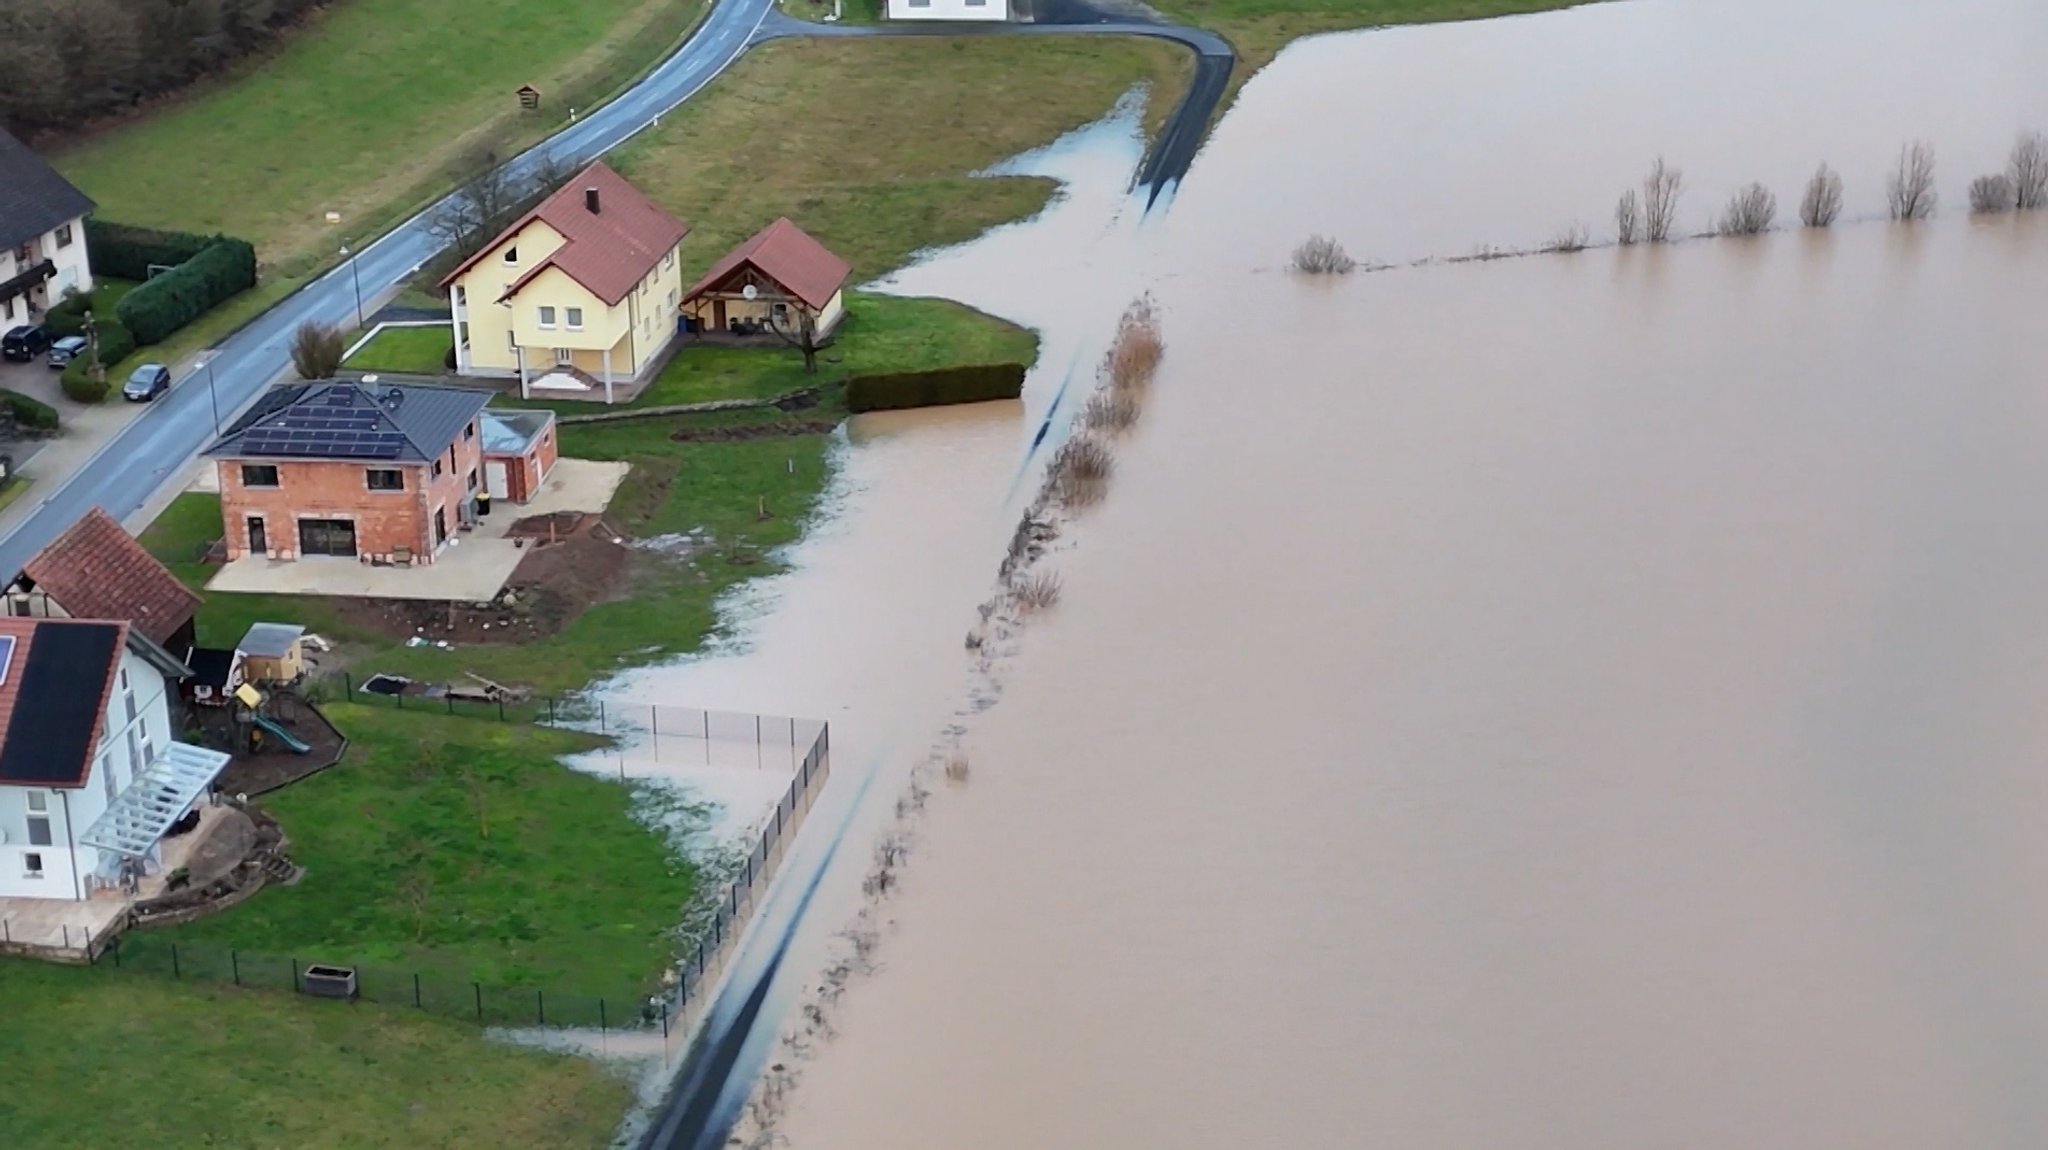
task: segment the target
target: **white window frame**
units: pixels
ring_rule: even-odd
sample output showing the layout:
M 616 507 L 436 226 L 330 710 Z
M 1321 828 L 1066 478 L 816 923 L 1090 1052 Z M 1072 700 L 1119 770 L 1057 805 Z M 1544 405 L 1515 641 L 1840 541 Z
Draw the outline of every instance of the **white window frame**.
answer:
M 536 307 L 537 323 L 541 329 L 550 330 L 556 328 L 556 307 L 549 305 L 541 305 Z
M 54 824 L 50 814 L 29 815 L 26 820 L 28 833 L 28 845 L 34 847 L 54 847 Z
M 38 880 L 43 879 L 45 875 L 42 853 L 38 851 L 23 851 L 22 856 L 23 875 L 24 879 Z
M 583 309 L 579 307 L 565 307 L 563 318 L 566 329 L 572 331 L 583 331 Z
M 54 231 L 55 246 L 60 249 L 70 247 L 74 241 L 73 224 L 68 222 L 58 226 Z
M 506 266 L 515 266 L 518 261 L 517 248 L 516 244 L 506 248 L 501 257 L 501 263 Z

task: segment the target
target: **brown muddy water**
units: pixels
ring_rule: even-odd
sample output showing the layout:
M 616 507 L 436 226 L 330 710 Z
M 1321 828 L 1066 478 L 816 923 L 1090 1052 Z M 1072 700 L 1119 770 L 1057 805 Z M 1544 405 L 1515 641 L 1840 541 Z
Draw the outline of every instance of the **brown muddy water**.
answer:
M 858 424 L 843 457 L 842 506 L 730 655 L 628 679 L 632 693 L 833 718 L 837 788 L 863 768 L 883 782 L 860 825 L 871 835 L 906 768 L 955 726 L 973 773 L 929 805 L 901 894 L 885 904 L 880 968 L 840 1000 L 779 1128 L 798 1150 L 1282 1145 L 1324 1147 L 2037 1146 L 2048 1127 L 2048 728 L 2037 702 L 2048 687 L 2048 329 L 2048 218 L 1937 221 L 1388 271 L 1314 283 L 1277 271 L 1300 235 L 1319 229 L 1390 263 L 1540 242 L 1573 218 L 1603 229 L 1614 197 L 1661 150 L 1689 172 L 1688 231 L 1741 182 L 1769 178 L 1788 217 L 1814 162 L 1842 169 L 1855 216 L 1880 211 L 1882 171 L 1906 136 L 1935 142 L 1951 209 L 2025 125 L 2048 127 L 2048 8 L 2019 2 L 1703 2 L 1618 4 L 1523 20 L 1335 37 L 1298 46 L 1250 84 L 1166 214 L 1139 227 L 1104 171 L 1129 172 L 1129 149 L 1073 147 L 1072 198 L 1046 217 L 904 274 L 901 289 L 945 294 L 1046 327 L 1049 352 L 1022 409 Z M 1169 357 L 1106 503 L 1071 526 L 1052 557 L 1067 594 L 985 678 L 960 648 L 1016 516 L 1031 437 L 1070 363 L 1088 361 L 1135 288 L 1157 296 Z M 809 913 L 810 966 L 860 899 L 857 849 Z

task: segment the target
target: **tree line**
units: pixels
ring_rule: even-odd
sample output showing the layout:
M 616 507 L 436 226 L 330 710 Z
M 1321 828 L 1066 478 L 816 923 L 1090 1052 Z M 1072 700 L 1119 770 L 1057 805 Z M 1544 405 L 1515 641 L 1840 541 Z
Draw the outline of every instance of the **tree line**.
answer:
M 0 123 L 23 135 L 75 128 L 96 118 L 120 112 L 228 66 L 271 41 L 281 29 L 323 5 L 324 0 L 4 0 L 0 8 Z

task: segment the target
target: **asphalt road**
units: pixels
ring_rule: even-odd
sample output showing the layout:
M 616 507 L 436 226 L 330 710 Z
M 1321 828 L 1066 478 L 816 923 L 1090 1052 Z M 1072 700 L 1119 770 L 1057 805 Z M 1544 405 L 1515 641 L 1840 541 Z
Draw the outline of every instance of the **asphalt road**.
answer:
M 10 576 L 93 505 L 123 520 L 140 508 L 213 437 L 218 422 L 227 420 L 288 369 L 291 333 L 307 321 L 354 327 L 359 294 L 369 311 L 441 247 L 424 225 L 435 204 L 365 247 L 351 259 L 293 294 L 218 345 L 201 368 L 175 381 L 172 389 L 37 504 L 33 512 L 0 542 L 0 572 Z M 693 96 L 744 52 L 774 7 L 773 0 L 719 0 L 703 26 L 678 52 L 624 94 L 509 163 L 515 173 L 529 172 L 544 158 L 575 164 L 594 158 L 645 128 L 657 116 Z

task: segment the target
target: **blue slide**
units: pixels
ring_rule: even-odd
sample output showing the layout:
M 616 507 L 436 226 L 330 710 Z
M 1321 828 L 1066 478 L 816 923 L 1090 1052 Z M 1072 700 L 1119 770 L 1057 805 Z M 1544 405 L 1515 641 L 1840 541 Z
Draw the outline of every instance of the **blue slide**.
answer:
M 255 724 L 293 752 L 300 754 L 307 753 L 311 748 L 309 744 L 298 738 L 285 728 L 261 714 L 253 716 Z

